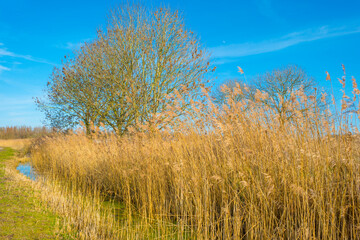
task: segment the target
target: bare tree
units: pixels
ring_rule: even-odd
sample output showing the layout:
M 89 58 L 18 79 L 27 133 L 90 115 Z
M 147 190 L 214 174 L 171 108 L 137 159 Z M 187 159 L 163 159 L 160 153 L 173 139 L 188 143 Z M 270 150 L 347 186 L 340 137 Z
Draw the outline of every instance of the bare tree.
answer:
M 46 92 L 46 100 L 36 98 L 37 105 L 44 113 L 49 125 L 58 129 L 65 129 L 70 128 L 76 125 L 80 122 L 84 123 L 87 132 L 89 135 L 91 128 L 91 124 L 99 122 L 99 115 L 95 108 L 96 104 L 93 104 L 99 102 L 100 95 L 102 94 L 101 90 L 95 86 L 96 82 L 88 73 L 86 70 L 88 56 L 84 53 L 85 46 L 78 51 L 73 59 L 64 59 L 62 68 L 54 68 L 52 75 L 47 85 Z
M 241 81 L 234 80 L 226 82 L 222 87 L 222 90 L 218 89 L 215 99 L 221 104 L 225 104 L 227 97 L 234 95 L 234 91 L 239 90 L 241 91 L 231 98 L 236 101 L 245 100 L 250 100 L 253 104 L 255 101 L 258 107 L 265 106 L 275 112 L 279 117 L 280 122 L 282 123 L 287 120 L 291 120 L 294 116 L 295 112 L 292 107 L 293 102 L 301 96 L 307 100 L 306 103 L 300 100 L 296 109 L 298 113 L 306 114 L 310 111 L 320 111 L 324 108 L 324 104 L 321 101 L 321 95 L 313 79 L 307 75 L 305 71 L 296 66 L 290 65 L 283 68 L 277 69 L 259 76 L 252 81 L 248 86 Z M 258 93 L 265 95 L 261 99 L 257 98 Z
M 140 123 L 150 122 L 154 115 L 163 112 L 171 100 L 165 97 L 178 91 L 185 101 L 197 96 L 201 87 L 207 82 L 206 75 L 210 67 L 206 50 L 201 45 L 195 34 L 185 28 L 183 21 L 178 12 L 172 12 L 168 9 L 160 9 L 152 11 L 141 6 L 127 6 L 113 12 L 110 19 L 109 24 L 105 30 L 99 30 L 97 39 L 84 45 L 75 55 L 74 59 L 68 60 L 64 65 L 63 70 L 55 69 L 47 91 L 49 100 L 48 104 L 39 104 L 40 108 L 45 109 L 50 113 L 56 113 L 50 106 L 54 104 L 63 112 L 75 119 L 83 121 L 86 125 L 92 122 L 96 125 L 102 122 L 120 135 L 126 132 L 130 126 L 136 127 Z M 182 112 L 188 105 L 183 104 Z
M 291 66 L 291 65 L 281 69 L 276 69 L 269 73 L 259 76 L 254 83 L 254 88 L 259 90 L 268 94 L 268 97 L 261 102 L 276 111 L 279 116 L 280 121 L 284 121 L 293 118 L 295 112 L 289 106 L 300 93 L 303 97 L 310 98 L 305 104 L 300 104 L 297 110 L 305 114 L 318 108 L 322 108 L 322 104 L 320 100 L 320 95 L 313 78 L 309 77 L 304 70 L 296 66 Z

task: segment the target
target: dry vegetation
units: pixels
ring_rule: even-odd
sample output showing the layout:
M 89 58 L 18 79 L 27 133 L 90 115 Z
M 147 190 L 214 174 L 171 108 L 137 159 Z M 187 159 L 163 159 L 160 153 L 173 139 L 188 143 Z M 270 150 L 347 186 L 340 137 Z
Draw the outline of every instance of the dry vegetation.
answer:
M 39 137 L 50 133 L 52 131 L 51 130 L 45 127 L 31 127 L 23 126 L 19 127 L 15 126 L 9 126 L 7 127 L 0 127 L 0 139 L 22 139 Z
M 224 105 L 218 106 L 210 102 L 192 101 L 192 110 L 187 111 L 181 118 L 176 118 L 176 107 L 182 103 L 181 95 L 174 95 L 174 105 L 168 107 L 168 111 L 156 117 L 140 131 L 130 131 L 128 135 L 120 137 L 95 129 L 90 138 L 81 129 L 74 133 L 39 140 L 32 148 L 32 161 L 37 170 L 50 181 L 61 183 L 63 191 L 97 199 L 94 204 L 85 200 L 80 205 L 99 213 L 95 217 L 73 218 L 72 223 L 81 233 L 82 238 L 176 239 L 360 239 L 360 159 L 359 142 L 355 125 L 358 112 L 344 113 L 348 110 L 344 101 L 341 110 L 335 118 L 328 110 L 323 112 L 317 109 L 308 112 L 298 111 L 299 107 L 313 102 L 314 96 L 307 96 L 299 90 L 284 105 L 291 114 L 291 120 L 280 122 L 278 113 L 272 109 L 259 104 L 267 95 L 258 91 L 253 101 L 249 100 L 234 101 L 236 96 L 230 95 Z M 106 220 L 110 225 L 103 224 L 101 203 L 105 198 L 123 204 L 124 209 L 111 220 Z M 80 206 L 77 211 L 68 209 L 68 218 L 82 211 Z M 353 78 L 354 96 L 357 101 L 359 91 Z M 233 91 L 234 95 L 242 94 L 240 88 Z M 326 103 L 330 110 L 335 108 L 331 103 Z M 160 130 L 156 130 L 157 123 L 164 127 Z M 97 228 L 96 233 L 89 231 Z
M 32 140 L 30 139 L 0 139 L 0 147 L 9 147 L 15 150 L 21 150 L 27 148 L 30 144 Z

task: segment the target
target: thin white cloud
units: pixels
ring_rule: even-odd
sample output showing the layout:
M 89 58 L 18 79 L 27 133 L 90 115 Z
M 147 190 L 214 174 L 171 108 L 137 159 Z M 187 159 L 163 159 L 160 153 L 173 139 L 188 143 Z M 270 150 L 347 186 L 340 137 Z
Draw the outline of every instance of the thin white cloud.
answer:
M 215 65 L 220 65 L 229 63 L 238 61 L 234 58 L 218 58 L 214 60 L 213 63 Z
M 0 49 L 0 57 L 8 57 L 19 58 L 34 62 L 42 63 L 52 65 L 57 65 L 55 64 L 50 62 L 44 59 L 39 58 L 35 58 L 29 55 L 25 55 L 17 54 L 13 52 L 6 50 L 8 49 L 3 47 L 1 48 Z M 1 44 L 0 42 L 0 46 L 3 46 L 2 42 Z
M 0 65 L 0 73 L 2 73 L 4 71 L 10 71 L 10 69 L 4 66 Z
M 289 33 L 279 38 L 275 39 L 268 40 L 260 42 L 252 42 L 237 44 L 233 44 L 225 46 L 221 46 L 215 47 L 210 49 L 214 58 L 233 58 L 253 55 L 277 51 L 292 46 L 302 43 L 307 42 L 328 38 L 353 34 L 360 33 L 360 25 L 349 27 L 336 27 L 324 26 L 317 28 L 313 29 L 309 29 L 302 31 Z
M 58 64 L 51 62 L 45 59 L 39 58 L 35 58 L 29 55 L 15 55 L 15 57 L 24 59 L 30 61 L 40 63 L 46 64 L 54 66 L 57 66 Z
M 34 105 L 34 101 L 31 96 L 25 96 L 13 97 L 1 96 L 0 94 L 0 111 L 4 111 L 16 109 L 25 109 L 30 107 L 28 106 L 30 106 Z
M 9 56 L 14 57 L 15 55 L 15 54 L 9 51 L 8 51 L 4 48 L 0 48 L 0 57 L 5 56 Z
M 88 38 L 78 42 L 68 42 L 64 44 L 60 44 L 56 45 L 56 47 L 64 49 L 72 50 L 76 50 L 81 48 L 84 44 L 86 42 L 88 42 L 92 39 Z
M 72 50 L 77 49 L 78 49 L 85 43 L 81 42 L 77 43 L 67 42 L 64 47 L 64 48 Z

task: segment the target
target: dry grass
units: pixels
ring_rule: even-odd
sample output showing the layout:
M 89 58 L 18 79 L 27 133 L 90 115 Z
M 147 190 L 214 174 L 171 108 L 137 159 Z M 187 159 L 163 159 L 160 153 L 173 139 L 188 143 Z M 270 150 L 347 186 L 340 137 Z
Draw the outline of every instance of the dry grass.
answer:
M 350 119 L 348 114 L 340 113 L 341 122 L 333 122 L 329 115 L 318 111 L 300 112 L 298 106 L 310 103 L 311 97 L 298 93 L 296 100 L 289 101 L 288 108 L 294 114 L 290 121 L 281 121 L 274 111 L 265 107 L 259 107 L 257 98 L 252 102 L 234 102 L 230 96 L 226 105 L 218 107 L 210 102 L 204 104 L 193 102 L 193 111 L 171 122 L 171 126 L 160 131 L 154 130 L 151 125 L 143 126 L 142 132 L 133 132 L 127 136 L 119 138 L 113 135 L 99 132 L 90 138 L 79 132 L 45 139 L 32 147 L 32 160 L 35 167 L 51 182 L 61 182 L 65 192 L 79 196 L 78 208 L 66 205 L 70 202 L 65 199 L 60 208 L 70 218 L 85 209 L 93 209 L 91 214 L 73 218 L 72 225 L 81 226 L 82 238 L 106 239 L 109 232 L 116 231 L 111 238 L 146 239 L 153 238 L 170 239 L 360 239 L 360 154 L 358 137 L 354 134 L 343 134 L 349 131 L 355 121 Z M 125 205 L 122 217 L 112 222 L 110 214 L 101 216 L 103 198 L 110 198 Z M 94 203 L 81 198 L 84 194 L 96 198 Z M 91 227 L 105 234 L 91 235 Z M 163 115 L 174 117 L 169 106 L 169 112 Z M 177 100 L 181 103 L 179 95 Z
M 0 139 L 0 147 L 9 147 L 16 150 L 21 150 L 27 147 L 31 144 L 32 139 Z

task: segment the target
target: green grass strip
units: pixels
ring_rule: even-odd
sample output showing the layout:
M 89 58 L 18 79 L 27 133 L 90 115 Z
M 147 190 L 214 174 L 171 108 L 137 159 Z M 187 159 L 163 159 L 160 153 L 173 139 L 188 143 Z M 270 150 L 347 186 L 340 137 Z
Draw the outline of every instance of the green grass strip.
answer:
M 35 196 L 32 187 L 25 184 L 22 184 L 7 177 L 5 173 L 5 162 L 11 159 L 14 155 L 15 151 L 9 148 L 0 149 L 0 239 L 53 239 L 64 238 L 56 235 L 55 225 L 57 217 L 50 212 L 42 208 L 38 200 Z

